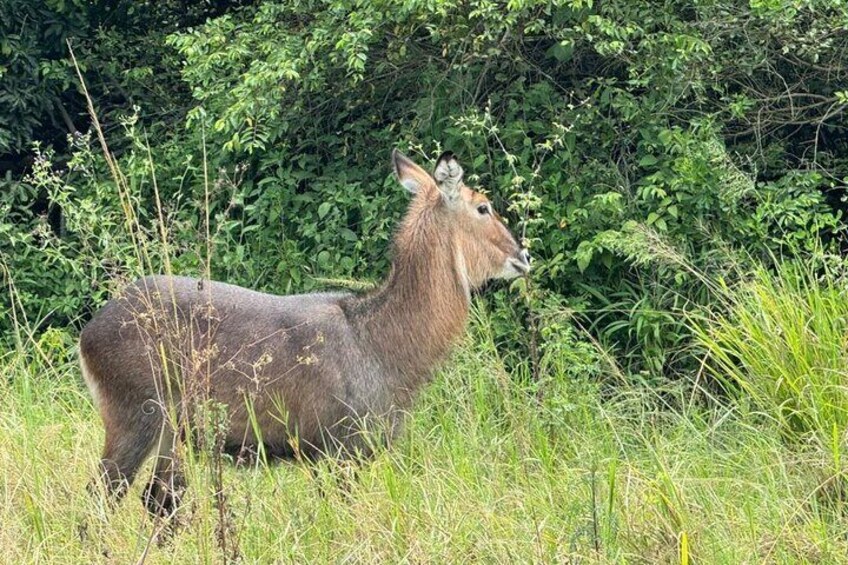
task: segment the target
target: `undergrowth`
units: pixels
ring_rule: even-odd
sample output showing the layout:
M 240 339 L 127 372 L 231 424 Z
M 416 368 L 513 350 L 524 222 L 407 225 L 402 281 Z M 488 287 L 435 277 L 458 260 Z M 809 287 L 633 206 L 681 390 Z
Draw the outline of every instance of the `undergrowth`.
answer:
M 840 562 L 848 549 L 848 526 L 835 489 L 833 459 L 825 450 L 788 444 L 777 426 L 741 404 L 679 402 L 680 410 L 663 409 L 655 391 L 624 384 L 613 397 L 602 398 L 597 381 L 561 373 L 557 363 L 546 359 L 548 371 L 538 383 L 507 373 L 492 340 L 488 314 L 477 305 L 470 336 L 416 406 L 401 440 L 347 479 L 337 464 L 326 460 L 315 467 L 287 462 L 224 464 L 219 484 L 206 454 L 191 451 L 184 464 L 190 485 L 183 508 L 167 532 L 147 515 L 140 501 L 144 472 L 125 501 L 112 511 L 84 488 L 96 467 L 103 432 L 75 363 L 72 337 L 60 331 L 49 332 L 35 342 L 0 357 L 0 433 L 4 439 L 0 452 L 0 550 L 8 562 L 216 562 L 239 559 L 245 562 L 785 562 Z M 215 540 L 220 528 L 219 496 L 222 489 L 228 503 L 230 554 L 224 555 Z

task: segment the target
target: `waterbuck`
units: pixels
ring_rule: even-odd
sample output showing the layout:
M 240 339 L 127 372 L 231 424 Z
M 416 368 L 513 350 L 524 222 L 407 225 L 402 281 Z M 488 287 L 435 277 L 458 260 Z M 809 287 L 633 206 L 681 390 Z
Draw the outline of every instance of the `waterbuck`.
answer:
M 271 456 L 300 457 L 367 455 L 374 444 L 364 428 L 380 427 L 384 442 L 397 432 L 402 415 L 465 328 L 471 293 L 490 279 L 509 279 L 529 272 L 529 256 L 495 213 L 488 198 L 464 185 L 462 168 L 450 152 L 440 156 L 432 175 L 396 150 L 391 157 L 397 179 L 414 196 L 395 238 L 391 273 L 381 286 L 364 294 L 328 293 L 276 296 L 218 282 L 175 276 L 151 276 L 139 280 L 105 305 L 83 329 L 80 339 L 81 370 L 105 425 L 105 446 L 100 464 L 107 494 L 116 499 L 126 490 L 149 453 L 157 454 L 153 477 L 145 492 L 145 503 L 154 514 L 173 510 L 182 480 L 174 458 L 175 440 L 186 431 L 172 421 L 196 416 L 193 400 L 210 400 L 226 408 L 227 423 L 222 442 L 227 450 L 263 448 Z

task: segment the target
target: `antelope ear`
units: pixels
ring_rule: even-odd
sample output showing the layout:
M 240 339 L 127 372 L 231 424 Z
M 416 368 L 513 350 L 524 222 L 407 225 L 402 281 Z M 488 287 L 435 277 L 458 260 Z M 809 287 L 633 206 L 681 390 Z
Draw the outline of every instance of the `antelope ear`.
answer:
M 392 163 L 395 175 L 401 184 L 411 193 L 416 194 L 424 190 L 430 180 L 430 175 L 423 169 L 396 149 L 392 150 Z
M 446 151 L 438 158 L 433 175 L 436 181 L 440 191 L 449 204 L 459 199 L 460 195 L 463 174 L 463 170 L 452 152 Z

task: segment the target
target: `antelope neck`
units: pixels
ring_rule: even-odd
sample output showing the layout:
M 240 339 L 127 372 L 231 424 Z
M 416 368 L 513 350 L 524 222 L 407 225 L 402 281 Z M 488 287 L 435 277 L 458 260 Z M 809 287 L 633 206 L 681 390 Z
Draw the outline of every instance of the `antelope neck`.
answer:
M 451 231 L 441 224 L 431 208 L 413 205 L 395 239 L 395 256 L 389 276 L 380 288 L 358 299 L 353 310 L 353 323 L 359 325 L 372 350 L 376 352 L 384 365 L 393 368 L 410 385 L 420 385 L 428 379 L 435 365 L 447 355 L 451 347 L 464 330 L 469 308 L 464 261 L 460 253 L 455 253 Z

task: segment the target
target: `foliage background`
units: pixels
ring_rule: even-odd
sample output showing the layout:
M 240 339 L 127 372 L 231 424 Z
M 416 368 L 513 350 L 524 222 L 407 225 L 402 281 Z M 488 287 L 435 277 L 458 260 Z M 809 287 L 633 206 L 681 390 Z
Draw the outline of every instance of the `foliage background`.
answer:
M 553 347 L 575 331 L 606 346 L 627 374 L 653 379 L 679 376 L 699 363 L 688 318 L 704 305 L 719 308 L 707 279 L 734 282 L 753 265 L 779 258 L 841 251 L 848 163 L 845 108 L 848 104 L 848 7 L 840 0 L 700 0 L 695 2 L 632 0 L 310 1 L 212 2 L 47 1 L 1 0 L 0 26 L 0 257 L 5 282 L 0 327 L 10 337 L 15 317 L 25 316 L 38 328 L 80 326 L 107 297 L 110 289 L 144 270 L 163 270 L 164 251 L 157 241 L 165 229 L 174 272 L 198 274 L 209 250 L 213 277 L 279 293 L 313 289 L 329 279 L 375 279 L 387 270 L 390 234 L 407 201 L 389 176 L 388 153 L 397 146 L 425 162 L 447 147 L 460 155 L 474 184 L 484 187 L 531 247 L 538 269 L 522 301 L 502 289 L 490 294 L 497 343 L 518 357 L 539 347 Z M 104 165 L 65 42 L 71 42 L 110 144 L 128 178 L 125 198 Z M 143 227 L 135 233 L 125 226 L 128 204 Z

